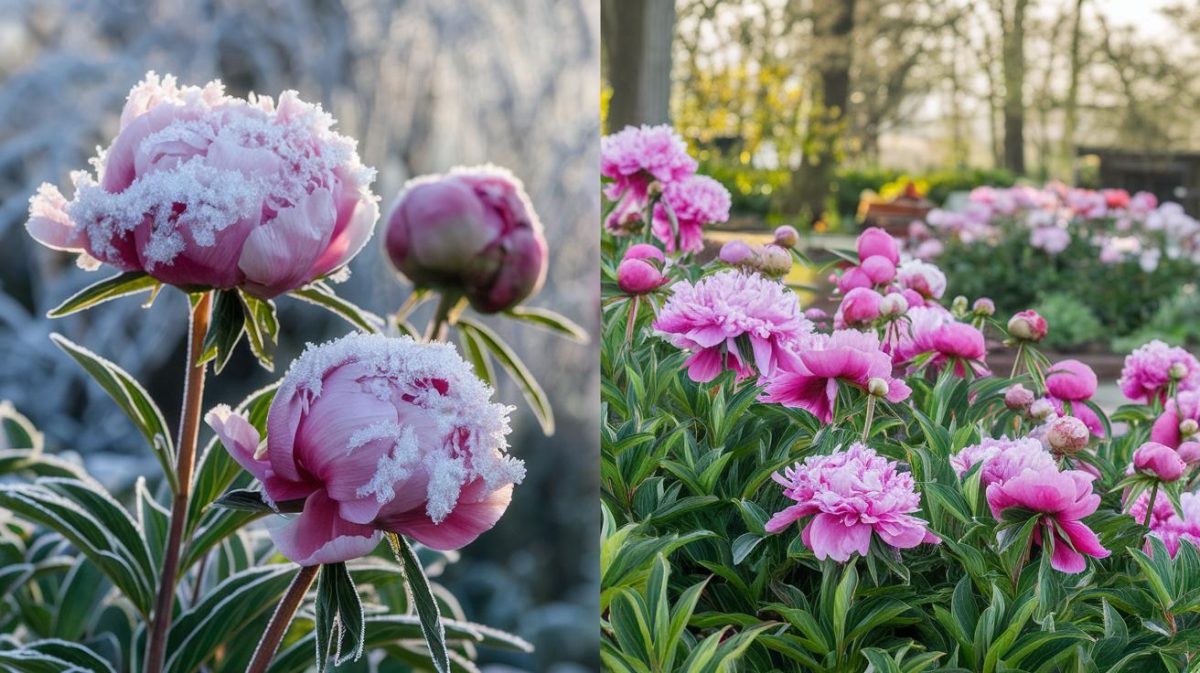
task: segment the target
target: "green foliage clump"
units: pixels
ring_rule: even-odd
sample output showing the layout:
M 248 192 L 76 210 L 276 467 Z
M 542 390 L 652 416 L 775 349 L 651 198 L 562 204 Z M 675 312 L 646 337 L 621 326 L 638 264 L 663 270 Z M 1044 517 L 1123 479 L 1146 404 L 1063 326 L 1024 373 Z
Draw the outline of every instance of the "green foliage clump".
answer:
M 1086 346 L 1099 340 L 1104 334 L 1103 326 L 1089 307 L 1072 295 L 1060 292 L 1055 292 L 1043 296 L 1034 309 L 1053 327 L 1042 342 L 1045 347 L 1057 350 L 1066 350 Z

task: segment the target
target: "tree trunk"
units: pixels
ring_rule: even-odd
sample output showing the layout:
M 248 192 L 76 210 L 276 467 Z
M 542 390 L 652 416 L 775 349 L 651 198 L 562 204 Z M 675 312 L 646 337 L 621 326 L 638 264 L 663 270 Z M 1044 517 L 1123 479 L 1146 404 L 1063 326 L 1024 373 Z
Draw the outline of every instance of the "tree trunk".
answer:
M 603 43 L 607 64 L 608 80 L 613 90 L 609 106 L 607 124 L 610 131 L 619 130 L 628 125 L 668 123 L 669 119 L 669 106 L 671 83 L 671 56 L 675 17 L 674 0 L 605 0 L 602 6 Z
M 1082 34 L 1082 14 L 1085 0 L 1076 0 L 1071 34 L 1070 49 L 1069 81 L 1064 108 L 1064 123 L 1061 152 L 1065 167 L 1064 176 L 1070 178 L 1074 169 L 1075 135 L 1078 122 L 1078 95 L 1080 75 L 1082 67 L 1081 42 Z
M 821 54 L 813 94 L 814 104 L 804 144 L 802 164 L 792 177 L 789 210 L 814 223 L 823 218 L 846 125 L 846 109 L 849 97 L 852 47 L 851 43 L 855 16 L 855 0 L 836 0 L 819 4 L 821 8 L 813 20 L 813 46 Z
M 1025 108 L 1023 94 L 1025 75 L 1024 43 L 1025 33 L 1024 26 L 1029 0 L 1015 0 L 1011 17 L 1004 30 L 1002 43 L 1003 57 L 1002 61 L 1005 87 L 1003 111 L 1004 123 L 1004 144 L 1003 151 L 1005 167 L 1017 175 L 1023 175 L 1026 171 L 1025 166 L 1024 117 Z

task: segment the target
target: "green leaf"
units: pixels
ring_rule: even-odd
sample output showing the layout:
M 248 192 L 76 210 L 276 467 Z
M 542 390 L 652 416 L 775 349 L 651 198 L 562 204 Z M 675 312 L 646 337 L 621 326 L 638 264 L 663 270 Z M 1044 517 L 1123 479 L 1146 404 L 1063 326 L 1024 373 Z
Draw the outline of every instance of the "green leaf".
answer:
M 109 590 L 111 586 L 100 569 L 85 557 L 79 556 L 65 578 L 56 598 L 56 608 L 53 613 L 53 635 L 64 640 L 75 641 L 82 639 L 90 623 L 95 617 L 95 606 L 102 604 L 104 596 Z
M 249 489 L 236 489 L 226 493 L 212 503 L 213 506 L 229 509 L 253 512 L 270 513 L 275 511 L 265 498 L 262 492 Z
M 832 614 L 832 621 L 835 639 L 839 645 L 844 642 L 846 631 L 846 620 L 854 600 L 854 596 L 858 581 L 858 576 L 855 562 L 851 562 L 846 568 L 837 586 L 834 596 Z
M 274 371 L 273 354 L 277 343 L 279 324 L 275 305 L 273 301 L 260 299 L 239 290 L 239 298 L 243 306 L 244 318 L 244 328 L 251 349 L 261 365 L 268 371 Z
M 44 447 L 44 436 L 27 417 L 18 412 L 8 400 L 0 401 L 0 429 L 3 433 L 0 446 L 8 447 L 12 449 L 29 449 L 39 453 Z
M 155 289 L 160 285 L 159 281 L 142 272 L 125 272 L 88 286 L 46 314 L 51 318 L 60 318 L 118 298 Z
M 496 376 L 491 362 L 478 336 L 469 330 L 458 330 L 460 344 L 465 358 L 471 365 L 476 375 L 487 384 L 494 388 L 496 384 Z
M 552 408 L 547 395 L 528 369 L 512 349 L 490 328 L 463 315 L 457 322 L 458 329 L 471 332 L 488 349 L 499 364 L 515 381 L 546 435 L 554 435 L 554 421 Z
M 291 292 L 290 295 L 307 302 L 321 306 L 346 320 L 360 330 L 367 333 L 381 333 L 384 323 L 382 318 L 338 296 L 330 286 L 323 282 L 318 281 Z
M 564 316 L 549 309 L 534 307 L 517 306 L 505 312 L 509 317 L 538 326 L 570 339 L 579 343 L 586 343 L 590 340 L 587 332 L 580 326 Z
M 48 639 L 31 642 L 16 652 L 36 653 L 60 662 L 65 662 L 68 666 L 66 670 L 72 673 L 79 671 L 87 671 L 91 673 L 116 673 L 111 663 L 95 652 L 80 644 L 61 639 Z M 35 669 L 18 665 L 15 670 L 31 672 Z M 14 654 L 10 651 L 0 654 L 0 662 L 3 661 L 3 655 Z M 0 663 L 0 669 L 5 667 Z
M 449 657 L 447 653 L 445 629 L 437 603 L 434 597 L 420 561 L 406 539 L 398 534 L 389 532 L 386 535 L 398 560 L 403 567 L 408 587 L 412 594 L 412 603 L 420 620 L 422 633 L 430 652 L 432 662 L 438 673 L 449 673 L 450 667 Z
M 236 290 L 222 290 L 216 294 L 211 320 L 206 334 L 202 343 L 200 363 L 214 361 L 214 373 L 220 373 L 231 356 L 244 331 L 247 320 L 241 300 Z
M 60 334 L 52 333 L 50 339 L 80 364 L 88 373 L 112 398 L 130 419 L 150 445 L 173 491 L 179 491 L 174 461 L 174 447 L 162 413 L 144 388 L 129 374 L 113 363 L 74 343 Z
M 362 654 L 364 641 L 364 615 L 357 589 L 344 562 L 322 565 L 317 585 L 317 594 L 315 606 L 316 626 L 316 658 L 318 671 L 324 671 L 329 658 L 331 645 L 336 645 L 332 652 L 334 664 L 338 665 L 351 660 L 357 661 Z

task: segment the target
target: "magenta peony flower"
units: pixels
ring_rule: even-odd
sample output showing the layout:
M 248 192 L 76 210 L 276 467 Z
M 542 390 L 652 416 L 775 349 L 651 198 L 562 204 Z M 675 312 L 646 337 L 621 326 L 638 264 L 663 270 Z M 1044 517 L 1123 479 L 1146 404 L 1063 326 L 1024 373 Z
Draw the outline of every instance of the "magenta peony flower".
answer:
M 897 274 L 896 278 L 901 288 L 914 291 L 926 299 L 938 299 L 944 295 L 947 283 L 945 275 L 936 265 L 920 260 L 910 260 L 900 264 L 897 268 Z
M 646 294 L 655 290 L 668 282 L 661 269 L 666 259 L 662 251 L 653 245 L 642 243 L 631 246 L 625 253 L 623 260 L 617 270 L 618 287 L 627 294 L 634 295 Z
M 129 93 L 116 139 L 94 162 L 96 174 L 73 172 L 75 195 L 69 202 L 56 187 L 43 183 L 30 201 L 28 230 L 35 239 L 51 248 L 79 253 L 81 266 L 94 269 L 101 261 L 124 271 L 143 271 L 164 283 L 187 288 L 240 288 L 265 299 L 304 285 L 345 265 L 371 236 L 379 209 L 369 187 L 375 172 L 360 163 L 353 140 L 330 130 L 335 121 L 318 106 L 302 102 L 294 91 L 283 92 L 277 105 L 270 97 L 232 98 L 216 80 L 202 87 L 178 87 L 174 78 L 150 73 Z
M 866 274 L 873 284 L 880 285 L 891 282 L 896 276 L 896 265 L 887 258 L 879 255 L 875 255 L 867 258 L 862 261 L 859 268 Z
M 665 264 L 666 258 L 662 250 L 648 243 L 639 243 L 631 246 L 626 251 L 623 257 L 626 260 L 631 259 L 654 260 L 660 265 Z
M 910 362 L 922 354 L 933 353 L 927 364 L 936 368 L 953 359 L 956 372 L 960 376 L 965 374 L 965 367 L 969 366 L 979 376 L 990 374 L 983 362 L 986 355 L 984 337 L 978 329 L 969 324 L 956 322 L 946 310 L 940 307 L 917 307 L 909 310 L 907 316 L 909 320 L 908 329 L 900 328 L 896 342 L 891 349 L 894 363 Z
M 802 541 L 821 560 L 829 558 L 839 562 L 847 562 L 853 553 L 867 555 L 873 533 L 885 544 L 901 549 L 912 548 L 922 543 L 937 544 L 941 540 L 929 530 L 927 522 L 911 515 L 920 510 L 920 496 L 915 492 L 912 474 L 898 471 L 897 463 L 884 458 L 863 444 L 857 443 L 846 450 L 827 455 L 815 455 L 773 477 L 784 489 L 785 494 L 798 503 L 775 514 L 766 525 L 767 532 L 778 533 L 802 518 L 813 516 L 802 530 Z
M 855 266 L 846 269 L 837 280 L 837 286 L 840 291 L 845 293 L 857 288 L 871 288 L 873 284 L 871 279 L 864 270 L 859 267 Z
M 676 239 L 666 207 L 671 209 L 678 225 L 678 247 L 681 251 L 695 253 L 703 250 L 703 226 L 720 223 L 728 220 L 731 203 L 730 193 L 722 184 L 708 176 L 692 175 L 677 181 L 666 183 L 663 190 L 663 198 L 655 210 L 652 226 L 653 233 L 665 245 L 668 252 L 676 252 Z
M 1193 429 L 1196 423 L 1200 421 L 1200 391 L 1185 391 L 1166 401 L 1164 410 L 1152 425 L 1150 437 L 1152 441 L 1158 442 L 1177 449 L 1186 438 L 1180 427 L 1190 423 Z
M 1098 383 L 1098 379 L 1092 368 L 1079 360 L 1067 359 L 1054 364 L 1046 373 L 1046 387 L 1049 395 L 1060 400 L 1077 401 L 1089 400 L 1095 393 Z
M 838 328 L 854 325 L 860 325 L 874 321 L 880 317 L 881 305 L 883 298 L 878 292 L 868 288 L 853 288 L 844 296 L 835 314 L 834 323 Z
M 1178 516 L 1168 498 L 1159 496 L 1155 499 L 1153 512 L 1150 517 L 1150 534 L 1161 539 L 1173 559 L 1182 541 L 1186 540 L 1200 548 L 1200 495 L 1190 492 L 1183 492 L 1180 497 L 1180 503 L 1183 516 Z M 1135 502 L 1130 506 L 1129 513 L 1139 524 L 1145 522 L 1150 496 L 1150 492 L 1143 492 Z M 1152 549 L 1148 539 L 1144 550 L 1149 554 Z
M 624 198 L 638 209 L 645 207 L 648 188 L 651 182 L 656 181 L 664 185 L 682 180 L 694 174 L 698 164 L 688 153 L 686 143 L 669 125 L 647 126 L 638 127 L 628 126 L 620 132 L 601 138 L 601 175 L 613 181 L 605 187 L 605 194 L 610 200 L 617 201 Z
M 873 256 L 881 256 L 887 259 L 894 265 L 900 264 L 899 245 L 896 239 L 882 229 L 875 227 L 868 227 L 861 233 L 856 242 L 856 250 L 861 261 Z
M 989 485 L 986 490 L 987 501 L 994 517 L 1000 521 L 1004 510 L 1014 506 L 1034 511 L 1041 520 L 1034 533 L 1033 542 L 1042 546 L 1051 545 L 1051 566 L 1061 572 L 1074 574 L 1083 571 L 1086 566 L 1085 555 L 1103 559 L 1111 553 L 1102 546 L 1096 534 L 1082 522 L 1083 518 L 1095 512 L 1102 500 L 1092 489 L 1093 475 L 1077 470 L 1027 469 L 1006 480 Z
M 686 361 L 689 375 L 696 382 L 710 382 L 726 367 L 736 370 L 738 380 L 757 373 L 764 375 L 771 373 L 782 360 L 791 357 L 787 345 L 810 333 L 813 325 L 802 315 L 796 294 L 781 284 L 756 274 L 730 269 L 703 278 L 696 283 L 681 281 L 671 287 L 672 294 L 663 307 L 653 325 L 656 331 L 678 348 L 691 350 L 693 355 Z
M 814 334 L 800 341 L 795 348 L 796 358 L 787 362 L 764 378 L 764 394 L 759 400 L 808 410 L 825 423 L 831 422 L 839 380 L 866 391 L 871 378 L 883 379 L 887 386 L 886 399 L 896 403 L 907 398 L 911 392 L 904 380 L 892 377 L 892 364 L 889 356 L 881 350 L 878 338 L 875 334 L 849 330 L 839 330 L 830 335 Z
M 1187 467 L 1185 462 L 1174 449 L 1163 444 L 1151 441 L 1143 444 L 1133 452 L 1133 466 L 1135 470 L 1154 477 L 1162 481 L 1171 482 L 1178 480 L 1184 473 Z
M 385 245 L 390 261 L 416 286 L 463 293 L 475 309 L 486 314 L 507 310 L 536 293 L 544 282 L 547 269 L 547 246 L 540 223 L 519 179 L 506 170 L 495 166 L 457 167 L 447 174 L 426 176 L 410 181 L 400 194 L 387 219 Z
M 405 534 L 432 548 L 445 550 L 463 547 L 495 524 L 510 503 L 513 486 L 524 478 L 524 464 L 506 454 L 509 407 L 490 402 L 492 392 L 448 344 L 419 344 L 410 339 L 357 334 L 309 348 L 292 363 L 270 406 L 265 443 L 247 420 L 222 404 L 205 417 L 233 458 L 262 483 L 264 495 L 274 506 L 304 500 L 300 515 L 279 517 L 269 528 L 276 545 L 284 555 L 302 566 L 340 562 L 369 553 L 379 540 L 381 530 Z
M 1014 314 L 1008 323 L 1007 330 L 1012 337 L 1026 341 L 1039 342 L 1046 336 L 1048 329 L 1047 321 L 1034 310 L 1026 310 Z
M 1120 388 L 1128 399 L 1148 404 L 1155 399 L 1164 400 L 1172 377 L 1171 367 L 1176 366 L 1176 373 L 1183 373 L 1175 379 L 1179 391 L 1200 390 L 1200 361 L 1182 348 L 1170 346 L 1160 340 L 1155 339 L 1139 347 L 1126 357 L 1119 382 Z
M 985 487 L 995 483 L 1001 483 L 1019 474 L 1027 469 L 1038 470 L 1057 470 L 1057 465 L 1052 455 L 1044 449 L 1040 441 L 1030 438 L 1020 438 L 1011 440 L 1006 437 L 1001 437 L 997 439 L 985 438 L 979 443 L 965 447 L 956 454 L 950 456 L 950 463 L 957 475 L 961 478 L 977 464 L 983 463 L 980 469 L 980 482 Z

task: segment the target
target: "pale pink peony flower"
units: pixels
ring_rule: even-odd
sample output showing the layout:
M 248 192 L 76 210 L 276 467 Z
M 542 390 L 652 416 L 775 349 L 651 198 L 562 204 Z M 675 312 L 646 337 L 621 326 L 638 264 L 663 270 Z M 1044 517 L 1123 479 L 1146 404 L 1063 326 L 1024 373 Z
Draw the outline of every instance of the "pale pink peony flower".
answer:
M 525 476 L 523 463 L 507 455 L 508 415 L 512 408 L 491 402 L 492 390 L 478 379 L 450 344 L 420 344 L 411 339 L 356 334 L 307 349 L 290 367 L 270 406 L 265 444 L 247 420 L 222 404 L 205 417 L 233 458 L 262 483 L 264 494 L 273 505 L 303 499 L 303 511 L 297 516 L 278 517 L 269 528 L 276 545 L 284 555 L 302 566 L 340 562 L 370 553 L 383 530 L 405 534 L 432 548 L 445 550 L 463 547 L 495 524 L 510 503 L 513 487 Z
M 899 264 L 896 279 L 901 288 L 915 291 L 926 299 L 937 299 L 942 297 L 945 293 L 947 281 L 945 275 L 936 265 L 920 260 L 910 260 Z
M 968 446 L 950 457 L 950 464 L 961 479 L 974 465 L 982 463 L 980 470 L 980 482 L 985 487 L 995 483 L 1000 483 L 1017 475 L 1027 469 L 1038 470 L 1057 470 L 1057 465 L 1052 455 L 1044 449 L 1040 441 L 1032 438 L 1020 438 L 1011 440 L 1006 437 L 994 438 L 985 438 L 980 443 Z
M 1004 401 L 1007 408 L 1013 411 L 1024 411 L 1030 408 L 1034 401 L 1034 393 L 1019 383 L 1011 386 L 1005 391 Z
M 929 530 L 927 522 L 911 514 L 920 510 L 920 496 L 915 490 L 912 474 L 898 471 L 898 464 L 881 456 L 860 442 L 846 450 L 827 455 L 811 456 L 780 474 L 773 475 L 774 480 L 783 486 L 785 494 L 798 503 L 775 514 L 766 525 L 767 532 L 777 533 L 787 529 L 793 522 L 812 516 L 802 531 L 802 542 L 821 560 L 829 558 L 839 562 L 847 562 L 854 553 L 867 555 L 872 535 L 878 536 L 883 543 L 899 549 L 911 548 L 923 543 L 936 544 L 941 540 Z
M 719 258 L 723 263 L 735 266 L 749 264 L 754 260 L 755 253 L 751 246 L 745 242 L 740 240 L 731 240 L 723 245 L 719 253 Z
M 665 246 L 668 252 L 675 252 L 677 244 L 666 208 L 670 208 L 678 225 L 678 249 L 684 252 L 696 253 L 703 250 L 703 226 L 727 222 L 731 203 L 730 193 L 722 184 L 708 176 L 694 175 L 664 185 L 662 202 L 655 209 L 652 226 L 653 233 Z
M 1083 450 L 1090 441 L 1091 430 L 1082 419 L 1071 416 L 1063 416 L 1051 420 L 1046 427 L 1045 439 L 1051 449 L 1061 454 L 1071 455 Z
M 1100 559 L 1109 556 L 1110 552 L 1102 546 L 1096 534 L 1082 522 L 1083 518 L 1095 512 L 1102 500 L 1092 489 L 1093 475 L 1079 470 L 1060 471 L 1049 469 L 1025 469 L 1011 478 L 989 485 L 986 490 L 987 501 L 994 517 L 1000 521 L 1004 510 L 1015 507 L 1031 510 L 1041 519 L 1033 535 L 1033 542 L 1044 547 L 1049 543 L 1052 549 L 1051 566 L 1061 572 L 1074 574 L 1083 571 L 1086 566 L 1085 555 Z
M 664 185 L 685 179 L 695 173 L 698 164 L 688 153 L 686 143 L 669 125 L 643 126 L 639 127 L 629 126 L 619 132 L 601 138 L 601 175 L 613 181 L 605 187 L 605 195 L 614 202 L 624 198 L 636 208 L 645 208 L 648 187 L 654 180 Z
M 1167 401 L 1163 411 L 1151 427 L 1150 439 L 1177 449 L 1185 439 L 1180 426 L 1191 421 L 1192 425 L 1200 421 L 1200 391 L 1183 391 Z
M 793 357 L 785 346 L 812 332 L 812 324 L 802 315 L 796 294 L 783 285 L 756 274 L 730 269 L 706 277 L 695 283 L 680 281 L 671 287 L 672 294 L 663 307 L 653 325 L 656 331 L 678 348 L 693 351 L 687 362 L 689 376 L 696 382 L 712 381 L 726 367 L 736 370 L 738 379 L 757 374 L 769 375 L 783 359 Z
M 1058 226 L 1042 226 L 1031 229 L 1030 242 L 1031 247 L 1040 249 L 1051 255 L 1061 254 L 1070 245 L 1071 235 L 1066 229 Z
M 1190 492 L 1185 492 L 1180 495 L 1182 517 L 1175 511 L 1168 498 L 1161 495 L 1155 499 L 1153 512 L 1149 520 L 1150 534 L 1161 539 L 1172 559 L 1177 553 L 1181 542 L 1185 540 L 1200 548 L 1200 495 Z M 1140 524 L 1146 521 L 1150 492 L 1143 492 L 1130 507 L 1129 514 Z M 1148 539 L 1145 546 L 1145 552 L 1150 553 L 1152 549 Z
M 1178 480 L 1185 472 L 1187 465 L 1174 449 L 1163 444 L 1151 441 L 1143 444 L 1133 452 L 1133 468 L 1139 472 L 1152 476 L 1162 481 L 1171 482 Z
M 32 237 L 51 248 L 80 253 L 80 265 L 92 269 L 102 261 L 122 271 L 143 271 L 162 282 L 187 288 L 239 288 L 266 299 L 293 290 L 346 265 L 370 238 L 378 215 L 377 199 L 369 189 L 375 172 L 360 163 L 353 140 L 330 130 L 335 121 L 318 106 L 301 101 L 293 90 L 282 93 L 277 104 L 269 97 L 232 98 L 216 80 L 202 87 L 179 87 L 173 77 L 150 73 L 131 92 L 121 116 L 119 134 L 94 162 L 96 176 L 80 171 L 72 174 L 76 194 L 70 202 L 53 185 L 43 184 L 31 199 L 27 227 Z
M 866 390 L 871 379 L 881 379 L 887 386 L 886 399 L 896 403 L 907 398 L 911 391 L 903 380 L 892 376 L 891 358 L 881 350 L 878 338 L 875 334 L 851 330 L 839 330 L 830 335 L 814 334 L 799 341 L 795 347 L 795 357 L 764 378 L 764 393 L 760 400 L 808 410 L 825 423 L 831 422 L 839 381 Z
M 493 313 L 509 309 L 536 293 L 545 280 L 547 268 L 547 247 L 541 224 L 519 179 L 503 168 L 493 166 L 457 167 L 447 174 L 426 176 L 410 181 L 401 192 L 387 219 L 385 245 L 390 261 L 416 286 L 463 293 L 477 311 Z
M 1176 379 L 1178 391 L 1200 390 L 1200 361 L 1181 347 L 1172 347 L 1160 340 L 1155 339 L 1137 348 L 1126 357 L 1119 382 L 1120 388 L 1128 399 L 1148 404 L 1155 399 L 1164 399 L 1172 377 L 1171 367 L 1176 365 L 1176 373 L 1183 373 Z
M 945 247 L 941 240 L 935 239 L 928 239 L 921 242 L 915 249 L 913 254 L 917 259 L 929 262 L 941 256 L 945 251 Z

